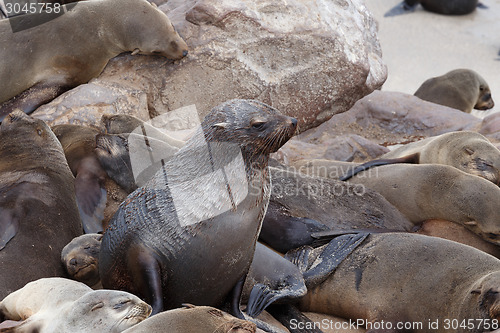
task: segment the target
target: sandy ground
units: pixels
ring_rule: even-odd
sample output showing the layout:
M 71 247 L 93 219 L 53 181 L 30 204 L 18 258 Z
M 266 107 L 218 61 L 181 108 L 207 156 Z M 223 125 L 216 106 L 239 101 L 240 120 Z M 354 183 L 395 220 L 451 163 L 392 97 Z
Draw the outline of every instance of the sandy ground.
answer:
M 491 113 L 500 111 L 500 31 L 500 0 L 480 0 L 488 9 L 477 8 L 473 13 L 463 16 L 445 16 L 424 11 L 421 6 L 413 13 L 384 18 L 384 14 L 401 2 L 401 0 L 366 0 L 366 5 L 372 12 L 379 24 L 379 38 L 382 48 L 383 58 L 388 67 L 388 78 L 382 89 L 389 91 L 396 91 L 413 94 L 426 79 L 444 74 L 451 70 L 459 68 L 468 68 L 476 71 L 488 82 L 496 105 L 491 111 L 473 111 L 474 115 L 481 117 Z

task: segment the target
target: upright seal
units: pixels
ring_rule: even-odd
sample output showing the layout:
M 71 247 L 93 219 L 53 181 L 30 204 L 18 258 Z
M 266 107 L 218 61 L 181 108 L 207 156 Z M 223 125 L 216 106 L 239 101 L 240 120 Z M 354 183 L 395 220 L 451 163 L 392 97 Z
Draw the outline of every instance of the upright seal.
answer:
M 270 192 L 268 164 L 269 154 L 276 151 L 294 134 L 297 123 L 295 119 L 282 115 L 275 109 L 258 101 L 248 100 L 231 100 L 216 107 L 205 118 L 198 131 L 174 157 L 168 161 L 145 186 L 131 193 L 116 213 L 103 237 L 99 261 L 101 281 L 104 287 L 126 290 L 140 296 L 153 306 L 153 313 L 179 306 L 183 303 L 217 306 L 223 304 L 233 288 L 232 312 L 239 317 L 244 317 L 239 308 L 241 290 L 253 256 L 257 239 L 268 204 Z
M 63 92 L 88 81 L 100 74 L 110 59 L 123 52 L 132 51 L 132 54 L 159 55 L 172 59 L 179 59 L 187 55 L 187 45 L 177 33 L 166 15 L 157 8 L 145 0 L 108 0 L 104 1 L 84 1 L 74 4 L 63 5 L 61 8 L 65 13 L 34 28 L 13 32 L 12 26 L 18 18 L 24 22 L 42 22 L 47 13 L 30 14 L 0 21 L 0 57 L 4 63 L 0 67 L 0 121 L 10 112 L 18 107 L 28 114 L 41 105 L 48 102 Z

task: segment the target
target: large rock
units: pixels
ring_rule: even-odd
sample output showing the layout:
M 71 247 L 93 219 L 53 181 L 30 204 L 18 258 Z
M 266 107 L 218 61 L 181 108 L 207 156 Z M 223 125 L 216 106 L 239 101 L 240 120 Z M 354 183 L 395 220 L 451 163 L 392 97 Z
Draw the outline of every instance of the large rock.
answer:
M 174 63 L 163 58 L 123 55 L 111 62 L 100 77 L 65 94 L 36 111 L 36 115 L 52 123 L 81 123 L 98 124 L 101 113 L 132 113 L 143 119 L 147 113 L 150 117 L 188 105 L 196 105 L 201 118 L 214 106 L 233 98 L 253 98 L 272 105 L 287 114 L 298 118 L 301 131 L 316 126 L 335 114 L 347 111 L 357 100 L 383 85 L 387 74 L 377 37 L 377 24 L 361 0 L 318 1 L 288 0 L 170 0 L 161 6 L 191 48 L 188 57 Z

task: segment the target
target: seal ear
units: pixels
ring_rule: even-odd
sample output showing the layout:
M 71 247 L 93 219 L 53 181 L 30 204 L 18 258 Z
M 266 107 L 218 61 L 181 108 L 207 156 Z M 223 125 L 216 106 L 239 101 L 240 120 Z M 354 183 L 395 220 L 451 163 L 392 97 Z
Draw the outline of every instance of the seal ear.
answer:
M 465 152 L 470 155 L 474 154 L 474 150 L 473 150 L 469 148 L 465 148 Z
M 141 51 L 137 48 L 133 50 L 131 54 L 132 55 L 136 55 Z
M 182 303 L 181 305 L 185 308 L 189 309 L 191 308 L 195 308 L 196 306 L 192 304 L 188 303 Z
M 226 122 L 220 122 L 222 123 L 217 123 L 212 125 L 212 127 L 216 128 L 220 128 L 223 129 L 227 128 L 229 124 Z
M 468 221 L 463 223 L 466 225 L 471 226 L 475 226 L 479 223 L 476 221 Z
M 157 4 L 153 2 L 150 2 L 150 3 L 153 7 L 158 8 Z

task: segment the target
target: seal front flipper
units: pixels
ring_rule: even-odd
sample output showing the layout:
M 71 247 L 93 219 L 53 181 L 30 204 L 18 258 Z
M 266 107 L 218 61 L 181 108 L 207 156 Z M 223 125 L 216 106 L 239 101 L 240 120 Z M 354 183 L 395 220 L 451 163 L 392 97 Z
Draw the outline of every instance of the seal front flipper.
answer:
M 49 102 L 62 93 L 70 89 L 70 87 L 56 84 L 38 83 L 16 96 L 0 104 L 0 122 L 10 113 L 16 109 L 20 109 L 27 114 L 31 113 L 40 106 Z
M 8 209 L 0 208 L 0 250 L 2 250 L 11 239 L 16 235 L 19 228 L 19 220 L 16 215 L 14 210 Z
M 259 283 L 252 288 L 247 304 L 246 312 L 249 316 L 254 317 L 258 316 L 262 311 L 279 298 L 278 293 L 267 286 L 263 284 Z
M 151 316 L 163 311 L 163 303 L 162 280 L 161 270 L 157 259 L 152 250 L 140 245 L 132 245 L 129 249 L 127 255 L 127 267 L 132 278 L 134 284 L 137 288 L 137 292 L 152 308 Z M 163 275 L 164 283 L 166 280 L 166 274 Z
M 488 9 L 489 7 L 480 2 L 478 2 L 477 7 L 477 8 L 484 9 Z
M 356 234 L 349 234 L 340 236 L 333 239 L 329 244 L 325 246 L 319 254 L 309 266 L 303 275 L 307 288 L 309 289 L 314 287 L 325 281 L 328 277 L 346 257 L 360 245 L 369 234 L 370 233 L 360 233 Z M 298 256 L 302 255 L 299 250 L 286 257 L 287 259 L 294 256 Z
M 85 233 L 97 233 L 103 231 L 102 222 L 104 218 L 104 210 L 106 206 L 107 196 L 106 190 L 102 188 L 97 179 L 93 177 L 88 177 L 78 172 L 75 182 L 75 189 L 77 204 Z

